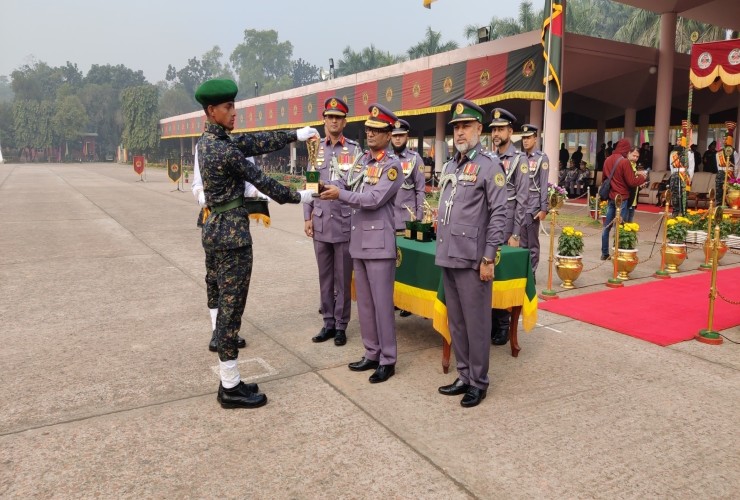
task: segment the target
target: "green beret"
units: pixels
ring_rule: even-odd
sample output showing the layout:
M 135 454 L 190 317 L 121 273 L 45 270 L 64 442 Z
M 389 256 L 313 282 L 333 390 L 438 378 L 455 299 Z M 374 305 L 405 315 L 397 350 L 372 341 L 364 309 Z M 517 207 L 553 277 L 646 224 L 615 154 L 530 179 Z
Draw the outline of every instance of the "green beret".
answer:
M 199 86 L 195 93 L 195 99 L 202 105 L 217 105 L 222 103 L 234 101 L 238 91 L 237 85 L 234 81 L 227 79 L 213 79 L 205 82 Z

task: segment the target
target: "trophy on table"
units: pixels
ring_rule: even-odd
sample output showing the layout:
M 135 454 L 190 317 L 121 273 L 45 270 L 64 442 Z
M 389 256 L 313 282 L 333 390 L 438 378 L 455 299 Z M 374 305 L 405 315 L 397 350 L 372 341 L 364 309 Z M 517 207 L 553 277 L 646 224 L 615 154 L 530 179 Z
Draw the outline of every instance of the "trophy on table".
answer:
M 306 172 L 306 190 L 313 191 L 312 196 L 315 197 L 319 197 L 319 193 L 320 187 L 319 183 L 320 177 L 320 172 L 316 170 L 316 165 L 318 156 L 319 142 L 318 138 L 312 137 L 306 143 L 308 158 L 308 168 Z
M 405 226 L 404 239 L 410 239 L 415 240 L 417 231 L 417 221 L 416 216 L 413 210 L 406 205 L 403 207 L 409 212 L 410 216 L 410 220 L 405 221 Z
M 432 209 L 427 200 L 424 200 L 423 211 L 423 219 L 416 222 L 416 237 L 417 241 L 428 242 L 432 240 L 434 235 L 433 226 L 433 220 Z

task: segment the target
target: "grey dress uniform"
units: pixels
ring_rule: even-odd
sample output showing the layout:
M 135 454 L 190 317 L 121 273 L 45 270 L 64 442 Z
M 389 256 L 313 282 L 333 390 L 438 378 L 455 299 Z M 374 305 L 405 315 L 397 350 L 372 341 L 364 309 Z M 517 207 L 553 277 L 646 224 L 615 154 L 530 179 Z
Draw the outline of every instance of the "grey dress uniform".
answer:
M 506 224 L 506 199 L 505 176 L 499 159 L 491 153 L 483 151 L 479 144 L 465 155 L 458 153 L 444 167 L 440 183 L 441 189 L 437 233 L 436 265 L 442 267 L 449 328 L 457 362 L 458 377 L 464 383 L 486 391 L 489 384 L 488 370 L 489 366 L 492 282 L 480 280 L 480 264 L 483 257 L 494 260 L 499 246 L 504 242 L 504 231 Z
M 504 240 L 507 241 L 512 235 L 521 236 L 521 229 L 524 225 L 529 193 L 529 168 L 526 159 L 526 154 L 515 148 L 510 142 L 506 151 L 497 155 L 502 163 L 506 177 L 506 182 L 507 200 L 506 204 L 507 210 L 507 223 L 504 235 Z
M 540 226 L 540 220 L 535 217 L 540 211 L 548 212 L 548 190 L 547 186 L 549 171 L 549 158 L 542 152 L 536 149 L 530 154 L 524 153 L 529 166 L 529 176 L 528 201 L 525 219 L 525 224 L 522 230 L 520 244 L 524 248 L 529 248 L 533 273 L 536 272 L 539 260 L 540 252 L 539 232 Z
M 394 201 L 403 181 L 400 162 L 397 157 L 386 151 L 375 156 L 370 152 L 364 154 L 350 172 L 345 181 L 337 182 L 338 186 L 346 188 L 339 192 L 339 199 L 351 206 L 351 232 L 349 250 L 353 262 L 360 329 L 365 351 L 364 357 L 368 360 L 379 361 L 379 365 L 395 365 L 397 356 L 393 294 L 396 264 L 396 238 L 394 222 Z
M 395 230 L 404 230 L 406 221 L 410 220 L 411 216 L 409 210 L 414 213 L 416 219 L 421 220 L 423 217 L 423 206 L 425 198 L 425 178 L 423 170 L 424 165 L 423 160 L 419 154 L 407 148 L 397 155 L 401 163 L 402 171 L 404 180 L 400 190 L 396 196 L 395 207 Z
M 345 330 L 350 319 L 351 305 L 351 296 L 350 292 L 352 272 L 352 262 L 349 251 L 350 229 L 350 208 L 346 203 L 339 200 L 322 200 L 315 198 L 312 202 L 304 204 L 304 220 L 312 220 L 314 249 L 318 266 L 321 302 L 324 326 L 328 330 Z M 341 136 L 339 140 L 333 144 L 328 137 L 321 141 L 319 148 L 317 169 L 320 173 L 320 181 L 327 183 L 343 178 L 362 152 L 357 142 Z

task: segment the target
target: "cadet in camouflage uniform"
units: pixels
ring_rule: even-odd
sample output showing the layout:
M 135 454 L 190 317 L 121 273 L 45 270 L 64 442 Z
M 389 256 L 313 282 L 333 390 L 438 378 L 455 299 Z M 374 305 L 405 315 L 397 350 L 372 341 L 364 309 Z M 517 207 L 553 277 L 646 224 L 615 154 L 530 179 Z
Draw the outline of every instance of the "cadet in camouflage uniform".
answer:
M 364 356 L 358 362 L 348 363 L 349 370 L 356 371 L 376 370 L 369 378 L 370 383 L 384 382 L 394 375 L 397 352 L 393 296 L 396 264 L 396 238 L 394 226 L 394 201 L 403 181 L 400 162 L 397 157 L 388 151 L 392 128 L 397 119 L 393 113 L 380 105 L 374 104 L 369 107 L 370 116 L 365 123 L 369 151 L 363 155 L 347 176 L 326 187 L 321 195 L 321 199 L 345 201 L 352 209 L 350 242 L 349 249 L 353 262 L 361 334 L 365 350 Z
M 208 120 L 198 146 L 205 201 L 211 212 L 204 224 L 202 232 L 202 243 L 205 251 L 212 254 L 217 276 L 219 295 L 216 327 L 221 383 L 219 387 L 217 399 L 223 408 L 247 407 L 255 408 L 265 404 L 268 398 L 241 382 L 236 360 L 238 356 L 237 338 L 247 297 L 252 266 L 252 253 L 248 214 L 243 205 L 244 182 L 249 181 L 258 189 L 279 203 L 300 203 L 312 195 L 308 192 L 294 192 L 268 177 L 248 161 L 229 136 L 229 131 L 233 129 L 235 117 L 234 99 L 238 91 L 236 84 L 230 80 L 209 80 L 200 86 L 195 93 L 196 100 L 202 104 Z M 302 128 L 296 136 L 304 140 L 316 133 Z M 286 135 L 292 139 L 292 132 Z
M 349 250 L 350 228 L 350 208 L 346 203 L 336 200 L 315 199 L 304 205 L 304 232 L 313 240 L 319 275 L 321 310 L 323 317 L 323 326 L 319 333 L 312 338 L 313 342 L 324 342 L 332 338 L 337 346 L 346 345 L 346 327 L 350 319 L 352 263 Z M 347 105 L 339 96 L 326 99 L 323 113 L 326 138 L 320 142 L 316 167 L 320 174 L 320 182 L 327 183 L 344 177 L 362 152 L 360 146 L 354 141 L 345 137 L 342 132 L 346 125 Z
M 282 131 L 260 132 L 231 135 L 232 141 L 254 166 L 253 154 L 264 154 L 282 149 L 287 143 L 297 140 L 297 131 L 292 134 Z M 212 321 L 212 336 L 207 349 L 213 352 L 217 352 L 216 320 L 218 311 L 218 286 L 215 266 L 212 256 L 207 251 L 205 256 L 207 303 Z M 194 157 L 194 170 L 192 188 L 193 194 L 201 207 L 198 217 L 197 226 L 202 228 L 205 219 L 206 207 L 202 178 L 200 172 L 197 148 Z M 244 198 L 256 197 L 260 195 L 259 191 L 249 182 L 245 180 L 244 187 Z M 246 346 L 246 340 L 237 335 L 237 348 L 242 348 Z
M 452 384 L 440 387 L 438 391 L 446 396 L 464 395 L 460 402 L 463 407 L 477 406 L 486 396 L 489 380 L 488 376 L 490 345 L 489 336 L 491 316 L 490 312 L 495 261 L 498 248 L 504 241 L 504 230 L 506 223 L 506 199 L 505 176 L 500 161 L 494 154 L 484 151 L 479 141 L 483 126 L 484 110 L 469 100 L 457 100 L 452 106 L 453 137 L 457 153 L 443 168 L 440 184 L 440 196 L 435 264 L 441 267 L 448 315 L 448 323 L 457 365 L 458 377 Z
M 529 168 L 529 181 L 528 202 L 524 225 L 522 229 L 520 243 L 523 248 L 529 248 L 533 275 L 536 271 L 540 255 L 540 248 L 539 235 L 540 223 L 548 214 L 548 190 L 547 186 L 549 171 L 549 158 L 536 147 L 537 143 L 538 129 L 534 125 L 524 124 L 521 128 L 522 144 Z
M 504 235 L 506 244 L 515 247 L 519 246 L 521 232 L 524 225 L 529 193 L 529 168 L 525 154 L 515 148 L 510 139 L 513 131 L 512 124 L 516 122 L 514 115 L 501 108 L 493 108 L 492 113 L 492 137 L 496 152 L 504 168 L 506 177 L 507 199 L 507 223 Z M 508 342 L 510 319 L 510 311 L 505 309 L 492 309 L 491 342 L 495 345 L 503 345 Z

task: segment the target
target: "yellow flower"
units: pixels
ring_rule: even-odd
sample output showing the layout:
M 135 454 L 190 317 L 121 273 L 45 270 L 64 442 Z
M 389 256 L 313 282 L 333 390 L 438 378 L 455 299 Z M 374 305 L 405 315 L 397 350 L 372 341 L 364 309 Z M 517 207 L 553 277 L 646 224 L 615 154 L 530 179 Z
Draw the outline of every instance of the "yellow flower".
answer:
M 667 226 L 671 227 L 680 222 L 676 219 L 669 219 L 667 222 Z
M 584 234 L 580 231 L 576 231 L 575 234 L 578 237 L 582 237 L 583 235 Z

